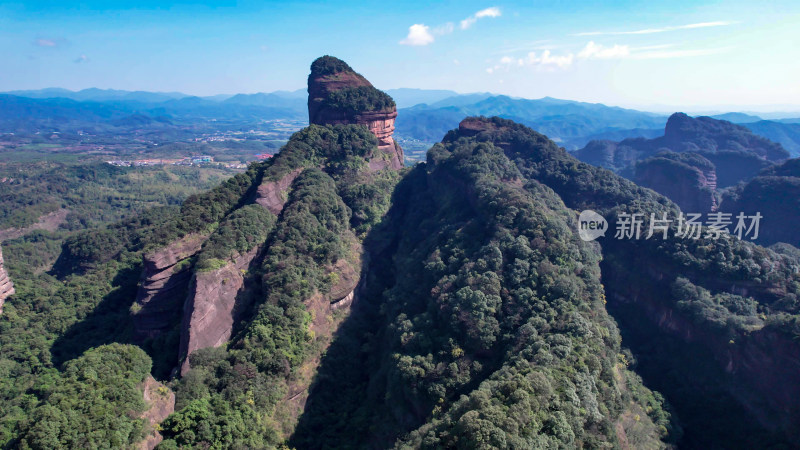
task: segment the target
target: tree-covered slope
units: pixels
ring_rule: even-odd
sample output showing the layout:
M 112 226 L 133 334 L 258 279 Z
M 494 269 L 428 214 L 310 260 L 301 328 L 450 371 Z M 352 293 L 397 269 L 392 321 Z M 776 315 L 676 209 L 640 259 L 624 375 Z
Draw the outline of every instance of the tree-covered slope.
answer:
M 796 246 L 800 245 L 800 235 L 798 237 L 796 224 L 800 218 L 800 159 L 791 159 L 781 164 L 763 169 L 755 178 L 724 191 L 722 195 L 721 211 L 735 215 L 743 212 L 749 215 L 759 214 L 763 216 L 758 241 L 764 245 L 774 244 L 780 242 L 786 243 Z
M 638 371 L 675 406 L 687 433 L 682 443 L 689 446 L 731 445 L 757 446 L 792 442 L 796 435 L 795 423 L 800 412 L 794 399 L 800 390 L 800 350 L 797 345 L 798 327 L 798 260 L 725 234 L 717 240 L 704 236 L 698 239 L 676 237 L 674 222 L 668 239 L 628 239 L 601 238 L 603 281 L 610 310 L 620 324 L 624 340 L 639 358 Z M 677 218 L 678 210 L 668 199 L 604 170 L 577 161 L 546 138 L 522 126 L 500 119 L 468 119 L 445 140 L 468 136 L 500 145 L 523 175 L 551 187 L 569 208 L 579 211 L 592 208 L 614 224 L 621 213 L 644 213 L 643 231 L 648 229 L 650 213 Z
M 651 393 L 625 366 L 617 328 L 605 311 L 599 268 L 599 248 L 577 238 L 574 215 L 548 187 L 524 177 L 502 149 L 490 143 L 463 138 L 447 140 L 430 150 L 427 164 L 417 166 L 395 189 L 393 206 L 383 223 L 366 241 L 370 254 L 365 287 L 355 311 L 324 358 L 307 409 L 291 442 L 298 448 L 422 447 L 434 448 L 600 447 L 625 443 L 639 447 L 658 447 L 679 435 L 657 394 Z

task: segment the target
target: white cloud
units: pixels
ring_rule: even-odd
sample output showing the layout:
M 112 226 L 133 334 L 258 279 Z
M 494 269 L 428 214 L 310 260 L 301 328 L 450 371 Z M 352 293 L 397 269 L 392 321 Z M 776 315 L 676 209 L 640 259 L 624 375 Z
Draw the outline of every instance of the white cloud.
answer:
M 574 36 L 588 36 L 611 35 L 635 35 L 661 33 L 665 32 L 688 29 L 706 28 L 710 27 L 729 26 L 737 23 L 738 22 L 720 21 L 715 21 L 711 22 L 706 22 L 690 24 L 678 26 L 672 26 L 657 28 L 644 29 L 629 31 L 601 31 L 585 32 L 574 34 Z
M 492 18 L 501 16 L 501 11 L 496 7 L 491 7 L 480 11 L 475 14 L 475 17 L 478 18 L 488 17 L 492 17 Z
M 554 50 L 557 46 L 553 44 L 551 40 L 547 39 L 546 39 L 510 45 L 497 49 L 493 54 L 504 54 L 526 51 Z
M 539 55 L 535 52 L 529 52 L 527 56 L 523 58 L 514 58 L 509 56 L 505 56 L 500 59 L 499 63 L 486 69 L 487 73 L 491 74 L 503 69 L 507 71 L 514 67 L 519 67 L 528 66 L 537 67 L 545 69 L 563 69 L 571 66 L 576 57 L 571 53 L 563 55 L 554 55 L 549 50 L 545 50 Z
M 409 27 L 409 32 L 406 38 L 398 42 L 403 45 L 422 46 L 428 45 L 434 42 L 437 36 L 443 36 L 454 32 L 455 26 L 452 22 L 448 22 L 432 28 L 423 24 L 415 24 Z M 496 7 L 492 7 L 479 11 L 460 22 L 460 27 L 463 31 L 472 25 L 479 19 L 487 17 L 499 17 L 501 13 L 500 9 Z
M 471 16 L 465 19 L 460 22 L 460 27 L 463 31 L 467 29 L 477 22 L 478 19 L 489 17 L 490 18 L 495 18 L 501 16 L 501 12 L 499 8 L 495 7 L 490 7 L 477 12 Z
M 431 33 L 429 27 L 423 24 L 415 24 L 409 27 L 409 32 L 406 38 L 398 42 L 403 45 L 420 46 L 424 46 L 433 43 L 435 39 Z
M 586 44 L 586 46 L 577 54 L 578 58 L 585 59 L 617 59 L 626 57 L 630 55 L 630 48 L 626 45 L 615 45 L 611 47 L 606 47 L 591 41 Z
M 548 70 L 565 69 L 573 65 L 576 60 L 647 59 L 661 59 L 702 56 L 720 53 L 732 49 L 732 47 L 727 47 L 707 49 L 671 49 L 675 44 L 664 44 L 636 47 L 625 45 L 616 44 L 612 46 L 606 46 L 590 41 L 576 54 L 570 52 L 562 54 L 553 54 L 548 48 L 540 53 L 530 52 L 524 57 L 518 58 L 507 55 L 499 59 L 496 64 L 486 68 L 486 73 L 493 74 L 503 71 L 507 72 L 515 68 L 524 67 L 534 67 Z M 486 61 L 491 63 L 491 59 Z
M 78 57 L 78 58 L 74 60 L 74 62 L 79 64 L 89 62 L 89 58 L 84 54 L 83 54 Z
M 559 68 L 564 68 L 569 66 L 572 64 L 574 57 L 572 53 L 560 56 L 551 55 L 550 50 L 545 50 L 542 54 L 541 58 L 536 58 L 534 52 L 529 53 L 529 58 L 533 64 L 548 66 L 556 66 Z
M 634 52 L 650 50 L 658 50 L 673 47 L 676 45 L 674 44 L 660 44 L 656 45 L 651 45 L 647 46 L 635 47 L 630 48 L 631 51 Z

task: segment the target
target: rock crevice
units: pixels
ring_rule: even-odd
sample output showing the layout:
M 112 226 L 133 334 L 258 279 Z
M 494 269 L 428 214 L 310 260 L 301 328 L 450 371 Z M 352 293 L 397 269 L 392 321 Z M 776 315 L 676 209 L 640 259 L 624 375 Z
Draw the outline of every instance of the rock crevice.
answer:
M 155 337 L 168 330 L 185 297 L 185 291 L 191 278 L 192 272 L 191 258 L 198 252 L 207 236 L 196 234 L 191 234 L 160 249 L 145 255 L 143 273 L 136 300 L 136 305 L 133 319 L 137 338 L 143 339 Z
M 236 303 L 245 284 L 245 274 L 258 253 L 260 247 L 256 247 L 246 254 L 236 257 L 234 261 L 216 270 L 195 273 L 189 288 L 189 293 L 185 301 L 180 344 L 180 354 L 183 359 L 181 366 L 181 375 L 185 375 L 191 369 L 189 357 L 194 351 L 204 348 L 221 346 L 230 339 L 234 323 L 238 319 L 237 313 L 244 306 Z

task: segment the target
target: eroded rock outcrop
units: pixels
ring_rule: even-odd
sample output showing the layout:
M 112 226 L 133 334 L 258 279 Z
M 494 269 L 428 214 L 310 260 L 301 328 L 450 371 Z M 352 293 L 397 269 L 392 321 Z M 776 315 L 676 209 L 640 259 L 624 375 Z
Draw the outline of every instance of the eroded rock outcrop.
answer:
M 12 282 L 6 270 L 5 269 L 3 257 L 2 253 L 2 249 L 0 249 L 0 314 L 2 314 L 3 308 L 4 303 L 7 298 L 15 293 L 15 290 Z
M 181 359 L 181 375 L 185 375 L 191 368 L 190 356 L 194 351 L 204 348 L 221 346 L 230 339 L 234 325 L 239 318 L 240 313 L 246 310 L 252 302 L 252 292 L 248 292 L 246 284 L 246 273 L 255 264 L 259 262 L 258 254 L 263 247 L 263 241 L 242 254 L 236 253 L 225 257 L 226 265 L 209 270 L 197 270 L 191 280 L 183 309 L 179 354 Z M 276 217 L 280 214 L 287 200 L 287 193 L 295 179 L 302 172 L 303 168 L 297 168 L 275 181 L 265 180 L 257 188 L 255 202 Z M 203 260 L 204 254 L 200 253 L 199 259 Z M 266 234 L 268 227 L 262 227 Z
M 0 242 L 8 240 L 15 239 L 28 234 L 36 230 L 44 230 L 52 232 L 58 229 L 61 224 L 65 222 L 66 218 L 70 211 L 67 209 L 62 208 L 43 215 L 38 218 L 37 222 L 26 227 L 20 228 L 11 228 L 0 230 Z
M 389 158 L 384 158 L 377 154 L 369 166 L 373 170 L 378 170 L 387 166 L 396 169 L 402 168 L 404 158 L 402 148 L 392 139 L 397 113 L 396 105 L 390 96 L 372 86 L 370 82 L 344 62 L 334 57 L 324 56 L 313 62 L 308 80 L 308 93 L 309 123 L 320 125 L 349 124 L 364 124 L 378 139 L 378 149 Z
M 207 236 L 196 234 L 191 234 L 155 251 L 149 253 L 144 256 L 144 267 L 134 310 L 134 318 L 135 331 L 138 338 L 155 337 L 167 330 L 180 310 L 186 297 L 186 290 L 192 275 L 192 266 L 190 258 L 198 252 Z
M 143 391 L 144 400 L 147 406 L 147 408 L 141 417 L 146 420 L 146 430 L 148 434 L 138 447 L 141 450 L 152 450 L 161 442 L 163 438 L 158 430 L 158 425 L 168 416 L 174 412 L 175 406 L 175 394 L 167 387 L 163 384 L 157 381 L 149 374 L 144 382 Z
M 355 296 L 355 292 L 359 282 L 360 276 L 359 272 L 347 261 L 343 259 L 337 262 L 333 271 L 336 275 L 337 281 L 331 288 L 327 296 L 332 309 L 348 308 L 353 302 Z
M 209 347 L 217 347 L 229 341 L 238 310 L 244 305 L 239 304 L 237 309 L 237 301 L 245 283 L 245 273 L 253 261 L 260 247 L 256 247 L 246 254 L 236 257 L 234 261 L 219 269 L 195 273 L 189 288 L 189 292 L 184 307 L 181 331 L 180 355 L 184 358 L 181 367 L 181 375 L 185 375 L 191 368 L 189 357 L 196 350 Z
M 278 215 L 282 209 L 287 199 L 286 192 L 289 188 L 296 177 L 302 172 L 302 168 L 299 168 L 286 175 L 277 181 L 263 181 L 258 187 L 256 195 L 256 203 L 266 208 L 273 214 Z

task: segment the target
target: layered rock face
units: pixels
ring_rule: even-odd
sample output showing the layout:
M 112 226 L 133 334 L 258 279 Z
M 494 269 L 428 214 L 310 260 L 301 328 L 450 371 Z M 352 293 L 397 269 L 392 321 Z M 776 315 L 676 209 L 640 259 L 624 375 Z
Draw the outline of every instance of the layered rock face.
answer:
M 230 339 L 236 316 L 237 298 L 244 286 L 244 273 L 253 261 L 259 249 L 258 246 L 246 254 L 236 258 L 234 262 L 216 270 L 195 273 L 189 288 L 189 293 L 184 306 L 179 355 L 185 355 L 181 368 L 181 375 L 185 375 L 191 368 L 189 357 L 196 350 L 209 347 L 218 347 Z
M 265 181 L 257 188 L 256 199 L 256 203 L 266 208 L 273 214 L 278 215 L 283 208 L 286 201 L 285 194 L 296 177 L 302 172 L 302 168 L 298 168 L 277 181 Z
M 360 278 L 360 273 L 349 263 L 343 259 L 338 261 L 334 268 L 333 272 L 337 274 L 339 281 L 332 286 L 327 296 L 329 302 L 332 309 L 339 309 L 349 307 L 355 299 L 355 294 Z
M 308 93 L 309 123 L 320 125 L 353 124 L 366 125 L 379 141 L 379 150 L 389 156 L 388 164 L 370 164 L 371 170 L 378 170 L 386 166 L 396 169 L 403 168 L 403 150 L 393 139 L 397 110 L 393 100 L 386 94 L 374 88 L 368 80 L 337 58 L 326 56 L 317 59 L 312 65 L 308 81 Z
M 196 272 L 192 278 L 183 309 L 179 355 L 181 359 L 181 375 L 185 375 L 191 369 L 190 356 L 194 351 L 204 348 L 224 345 L 230 338 L 234 324 L 239 318 L 238 313 L 248 307 L 252 300 L 245 293 L 245 272 L 258 262 L 258 255 L 263 246 L 257 246 L 245 254 L 236 256 L 233 261 L 216 270 Z M 263 207 L 276 216 L 280 214 L 287 200 L 287 193 L 293 182 L 304 169 L 297 168 L 276 181 L 263 181 L 256 190 L 255 203 Z
M 800 394 L 800 346 L 784 333 L 776 332 L 772 327 L 764 327 L 736 335 L 720 333 L 712 327 L 700 325 L 677 308 L 669 298 L 669 281 L 677 276 L 672 270 L 647 260 L 648 256 L 627 254 L 627 258 L 609 259 L 604 273 L 610 311 L 624 328 L 633 350 L 661 348 L 669 341 L 671 346 L 663 354 L 643 356 L 639 361 L 640 373 L 654 381 L 653 386 L 666 395 L 678 397 L 672 400 L 678 410 L 699 401 L 688 397 L 687 391 L 700 388 L 706 390 L 705 395 L 713 399 L 706 406 L 709 416 L 726 412 L 733 416 L 747 414 L 753 421 L 754 429 L 744 432 L 753 434 L 756 426 L 795 441 L 800 437 L 800 432 L 796 426 L 800 417 L 800 405 L 796 400 Z M 716 278 L 702 280 L 710 287 L 743 295 L 764 296 L 774 294 L 775 288 L 748 280 L 728 284 Z M 626 269 L 619 265 L 620 260 L 639 268 L 638 273 L 650 279 L 644 283 L 640 277 L 635 283 L 623 273 Z M 704 448 L 693 435 L 690 447 Z M 692 417 L 691 429 L 697 427 L 696 418 Z M 686 370 L 691 366 L 703 367 L 703 370 Z M 666 370 L 675 370 L 675 374 L 663 375 Z M 665 357 L 670 367 L 659 361 Z M 743 442 L 741 448 L 747 448 L 749 444 Z
M 7 273 L 4 266 L 4 262 L 2 253 L 2 249 L 0 249 L 0 314 L 2 314 L 3 309 L 3 305 L 6 299 L 7 298 L 15 293 L 13 285 L 10 278 Z
M 138 309 L 133 318 L 137 337 L 142 338 L 155 337 L 167 330 L 172 322 L 176 312 L 179 311 L 185 299 L 185 293 L 192 274 L 192 267 L 189 259 L 199 251 L 206 236 L 195 234 L 191 234 L 160 249 L 145 255 L 142 279 L 136 299 Z

